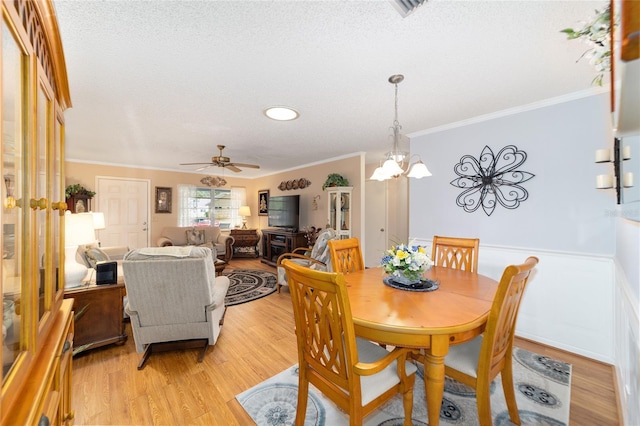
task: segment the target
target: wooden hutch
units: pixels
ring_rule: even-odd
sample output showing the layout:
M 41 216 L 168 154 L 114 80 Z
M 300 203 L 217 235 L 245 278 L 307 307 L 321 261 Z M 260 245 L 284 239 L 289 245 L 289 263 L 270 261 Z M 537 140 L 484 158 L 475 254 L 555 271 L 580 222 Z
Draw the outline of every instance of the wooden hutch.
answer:
M 0 107 L 2 134 L 2 160 L 0 167 L 4 180 L 1 190 L 3 205 L 0 211 L 2 252 L 0 289 L 3 295 L 2 316 L 2 344 L 0 351 L 3 361 L 0 418 L 1 425 L 63 424 L 72 423 L 71 396 L 71 370 L 74 326 L 71 300 L 63 300 L 64 276 L 64 193 L 64 110 L 71 106 L 65 63 L 56 16 L 52 0 L 2 0 L 2 41 L 0 77 L 2 81 L 2 103 Z

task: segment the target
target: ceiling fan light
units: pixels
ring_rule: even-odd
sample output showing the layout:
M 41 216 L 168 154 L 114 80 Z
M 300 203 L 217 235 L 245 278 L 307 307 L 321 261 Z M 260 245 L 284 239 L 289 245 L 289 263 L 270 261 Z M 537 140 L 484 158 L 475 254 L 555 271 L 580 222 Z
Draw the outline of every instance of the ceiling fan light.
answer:
M 424 177 L 432 176 L 431 172 L 430 172 L 425 164 L 420 160 L 419 161 L 413 164 L 407 176 L 413 178 L 420 179 Z
M 269 107 L 264 110 L 264 113 L 268 118 L 279 121 L 289 121 L 297 119 L 299 117 L 299 113 L 295 110 L 291 108 L 282 106 L 272 106 L 274 107 Z

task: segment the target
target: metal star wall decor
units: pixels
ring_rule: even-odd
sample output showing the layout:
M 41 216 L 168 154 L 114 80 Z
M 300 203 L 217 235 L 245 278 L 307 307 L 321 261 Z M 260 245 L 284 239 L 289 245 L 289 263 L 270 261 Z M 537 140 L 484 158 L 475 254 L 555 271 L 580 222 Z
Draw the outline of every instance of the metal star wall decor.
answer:
M 473 213 L 481 206 L 487 216 L 491 215 L 498 204 L 508 209 L 515 209 L 528 198 L 528 191 L 520 185 L 535 176 L 534 174 L 516 169 L 526 161 L 527 154 L 513 145 L 508 145 L 501 149 L 496 156 L 489 147 L 485 146 L 478 159 L 470 155 L 466 155 L 461 158 L 459 163 L 454 166 L 454 171 L 459 177 L 449 183 L 454 186 L 464 190 L 456 199 L 457 205 L 463 208 L 466 212 Z

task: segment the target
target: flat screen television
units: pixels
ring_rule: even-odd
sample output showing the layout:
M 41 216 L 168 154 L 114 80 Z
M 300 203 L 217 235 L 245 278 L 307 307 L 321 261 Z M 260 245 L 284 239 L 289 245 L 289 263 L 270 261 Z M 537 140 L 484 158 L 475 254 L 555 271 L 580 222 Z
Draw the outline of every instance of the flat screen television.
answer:
M 287 228 L 293 232 L 297 232 L 299 225 L 299 205 L 300 195 L 292 195 L 288 196 L 277 196 L 269 198 L 268 207 L 268 227 Z

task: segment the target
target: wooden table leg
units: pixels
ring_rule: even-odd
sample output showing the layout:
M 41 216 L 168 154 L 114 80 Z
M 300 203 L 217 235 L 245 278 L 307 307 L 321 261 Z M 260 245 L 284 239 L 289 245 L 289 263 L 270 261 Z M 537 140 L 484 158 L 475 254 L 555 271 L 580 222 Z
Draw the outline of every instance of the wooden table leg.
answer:
M 448 352 L 448 336 L 433 336 L 431 348 L 425 350 L 425 387 L 429 426 L 439 426 L 440 413 L 444 389 L 445 373 L 444 358 Z

